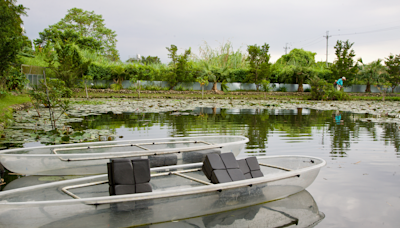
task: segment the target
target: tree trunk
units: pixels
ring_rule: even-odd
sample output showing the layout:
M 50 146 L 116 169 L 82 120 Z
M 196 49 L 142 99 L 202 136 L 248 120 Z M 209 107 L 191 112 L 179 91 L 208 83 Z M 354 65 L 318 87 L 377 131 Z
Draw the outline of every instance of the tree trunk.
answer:
M 298 83 L 299 87 L 298 85 L 298 91 L 296 92 L 304 92 L 303 85 L 303 77 L 298 77 Z
M 258 93 L 259 91 L 259 86 L 260 85 L 256 84 L 256 89 Z
M 88 92 L 86 82 L 86 80 L 84 80 L 85 87 L 86 95 L 87 100 L 88 98 Z
M 301 83 L 297 84 L 300 85 L 298 87 L 298 91 L 296 92 L 304 92 L 303 85 L 302 81 Z
M 371 86 L 369 82 L 367 82 L 366 88 L 365 92 L 367 93 L 371 93 Z
M 204 86 L 203 84 L 202 87 L 202 100 L 203 98 Z
M 214 82 L 212 89 L 213 91 L 217 92 L 218 91 L 217 86 L 217 82 Z

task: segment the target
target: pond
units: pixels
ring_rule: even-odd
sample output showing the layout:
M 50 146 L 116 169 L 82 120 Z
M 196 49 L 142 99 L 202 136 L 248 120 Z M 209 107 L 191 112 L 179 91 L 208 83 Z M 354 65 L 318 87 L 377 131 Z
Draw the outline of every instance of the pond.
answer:
M 302 108 L 294 109 L 232 109 L 210 108 L 195 108 L 194 110 L 182 112 L 140 113 L 105 114 L 83 117 L 83 121 L 70 123 L 71 127 L 76 131 L 89 129 L 108 130 L 115 136 L 114 140 L 143 139 L 152 138 L 194 136 L 199 135 L 242 135 L 248 137 L 249 141 L 242 156 L 248 154 L 260 156 L 267 155 L 308 155 L 322 158 L 327 161 L 327 166 L 323 168 L 314 183 L 307 189 L 308 193 L 302 193 L 308 195 L 325 216 L 316 227 L 397 227 L 400 222 L 398 214 L 400 206 L 400 129 L 396 123 L 378 123 L 363 121 L 367 116 L 363 114 L 354 114 L 350 112 L 322 111 Z M 203 220 L 207 220 L 213 226 L 224 226 L 223 219 L 210 221 L 210 216 L 204 216 Z M 191 220 L 176 222 L 173 226 L 191 227 Z M 256 216 L 259 227 L 263 227 L 263 223 L 268 221 Z M 25 147 L 39 146 L 39 142 L 24 143 Z M 240 225 L 254 226 L 251 218 Z M 9 182 L 18 177 L 9 175 L 4 178 Z

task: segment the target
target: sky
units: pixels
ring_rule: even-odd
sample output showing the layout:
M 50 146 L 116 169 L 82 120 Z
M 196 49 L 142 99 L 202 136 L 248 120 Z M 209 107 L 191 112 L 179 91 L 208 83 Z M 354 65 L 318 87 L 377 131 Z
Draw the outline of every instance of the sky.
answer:
M 117 46 L 122 62 L 139 54 L 143 56 L 157 56 L 165 63 L 169 62 L 166 48 L 173 44 L 178 47 L 178 53 L 183 53 L 185 49 L 191 48 L 193 54 L 198 54 L 199 46 L 204 46 L 205 42 L 213 48 L 218 48 L 222 43 L 231 42 L 234 50 L 240 49 L 245 52 L 248 45 L 256 44 L 260 46 L 266 43 L 270 45 L 271 61 L 274 62 L 286 53 L 284 47 L 288 47 L 287 52 L 295 48 L 299 48 L 316 53 L 315 61 L 326 61 L 326 51 L 328 51 L 328 62 L 335 61 L 334 47 L 337 40 L 354 42 L 353 48 L 357 59 L 362 58 L 365 63 L 385 58 L 391 54 L 400 54 L 400 1 L 396 0 L 324 0 L 282 0 L 278 1 L 266 0 L 249 0 L 245 1 L 227 0 L 203 0 L 199 1 L 191 0 L 148 0 L 144 1 L 126 0 L 71 0 L 65 1 L 43 0 L 17 0 L 17 4 L 21 4 L 28 8 L 27 12 L 28 16 L 23 18 L 26 35 L 32 40 L 37 39 L 40 32 L 59 21 L 66 15 L 68 10 L 75 7 L 102 15 L 106 26 L 117 33 Z M 329 30 L 328 47 L 325 36 Z

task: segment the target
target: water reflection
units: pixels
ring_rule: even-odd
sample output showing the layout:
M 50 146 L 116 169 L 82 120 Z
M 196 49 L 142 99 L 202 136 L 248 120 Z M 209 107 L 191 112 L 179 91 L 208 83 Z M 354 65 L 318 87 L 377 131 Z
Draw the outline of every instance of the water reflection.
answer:
M 308 191 L 302 191 L 302 192 L 292 195 L 286 198 L 271 202 L 256 205 L 235 210 L 193 218 L 164 223 L 150 225 L 144 227 L 155 228 L 173 228 L 196 227 L 200 228 L 207 227 L 236 227 L 238 228 L 247 227 L 310 227 L 315 225 L 325 218 L 324 213 L 320 212 L 316 203 L 311 195 Z
M 117 134 L 123 135 L 124 139 L 131 139 L 151 136 L 155 135 L 161 137 L 177 137 L 203 135 L 244 135 L 250 139 L 246 149 L 246 153 L 267 153 L 270 138 L 277 135 L 286 143 L 296 143 L 309 141 L 322 133 L 325 138 L 323 144 L 330 140 L 332 157 L 346 157 L 351 145 L 352 140 L 358 138 L 360 131 L 367 130 L 370 134 L 371 140 L 376 140 L 380 137 L 384 138 L 387 143 L 393 145 L 399 152 L 400 142 L 397 124 L 381 124 L 359 121 L 364 115 L 347 112 L 327 111 L 322 111 L 298 108 L 293 110 L 255 109 L 231 109 L 209 108 L 196 108 L 195 110 L 186 112 L 187 115 L 169 115 L 172 113 L 150 113 L 140 114 L 136 113 L 114 114 L 108 114 L 97 116 L 89 116 L 81 123 L 70 123 L 75 130 L 92 129 L 108 129 Z M 384 130 L 384 135 L 377 135 L 376 130 L 377 125 Z M 125 135 L 122 131 L 124 128 Z

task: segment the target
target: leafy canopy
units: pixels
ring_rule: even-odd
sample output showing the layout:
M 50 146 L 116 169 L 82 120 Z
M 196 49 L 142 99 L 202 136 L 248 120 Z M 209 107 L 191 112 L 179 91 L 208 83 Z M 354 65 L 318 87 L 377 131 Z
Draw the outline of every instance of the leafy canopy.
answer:
M 388 81 L 392 84 L 392 93 L 394 90 L 394 88 L 400 84 L 400 55 L 396 55 L 390 54 L 389 57 L 385 58 L 385 64 L 387 68 L 388 77 Z
M 298 92 L 303 92 L 303 84 L 306 79 L 314 75 L 318 71 L 318 67 L 316 67 L 315 61 L 315 57 L 316 53 L 315 53 L 301 49 L 294 49 L 287 54 L 288 55 L 284 55 L 274 64 L 274 68 L 275 74 L 277 74 L 279 78 L 283 81 L 291 83 L 298 83 L 299 85 Z
M 27 15 L 26 12 L 27 8 L 22 5 L 16 5 L 16 0 L 0 0 L 0 65 L 0 77 L 6 76 L 8 70 L 11 66 L 11 65 L 17 61 L 17 55 L 21 50 L 24 45 L 24 39 L 22 26 L 23 22 L 21 18 L 22 15 Z
M 84 73 L 87 72 L 91 61 L 84 58 L 78 45 L 72 42 L 59 40 L 55 43 L 54 48 L 55 52 L 51 52 L 50 56 L 46 60 L 48 63 L 49 67 L 56 75 L 60 79 L 65 82 L 66 86 L 70 88 L 75 87 L 78 79 L 83 76 Z
M 267 80 L 271 74 L 270 67 L 271 69 L 271 65 L 269 62 L 270 58 L 269 49 L 269 45 L 265 43 L 262 47 L 255 45 L 249 45 L 247 49 L 249 55 L 248 56 L 246 60 L 249 62 L 250 70 L 251 73 L 248 76 L 248 81 L 256 84 L 257 90 L 258 92 L 259 88 L 260 83 L 261 84 L 262 80 Z
M 73 8 L 68 11 L 66 16 L 57 23 L 49 26 L 49 27 L 39 34 L 40 38 L 33 41 L 36 43 L 34 44 L 43 46 L 49 44 L 47 43 L 52 43 L 54 37 L 57 36 L 57 31 L 62 31 L 67 32 L 66 34 L 75 36 L 75 34 L 71 33 L 70 30 L 73 30 L 81 36 L 86 37 L 90 37 L 97 41 L 101 43 L 101 48 L 98 49 L 101 53 L 107 57 L 112 60 L 119 60 L 119 55 L 116 49 L 116 33 L 110 29 L 105 27 L 104 20 L 101 15 L 94 14 L 94 11 L 85 11 L 81 9 L 77 8 Z
M 336 59 L 332 65 L 331 66 L 331 70 L 333 74 L 336 79 L 343 77 L 346 77 L 348 81 L 349 80 L 354 79 L 355 75 L 356 75 L 358 70 L 357 65 L 353 59 L 355 56 L 355 50 L 351 49 L 354 43 L 350 43 L 347 39 L 347 41 L 342 41 L 338 40 L 335 46 L 335 51 Z

